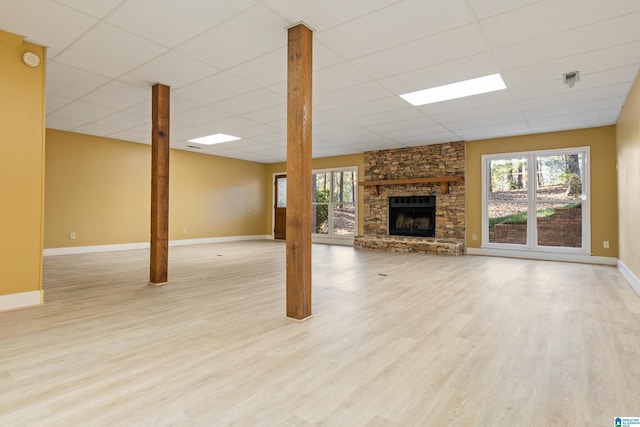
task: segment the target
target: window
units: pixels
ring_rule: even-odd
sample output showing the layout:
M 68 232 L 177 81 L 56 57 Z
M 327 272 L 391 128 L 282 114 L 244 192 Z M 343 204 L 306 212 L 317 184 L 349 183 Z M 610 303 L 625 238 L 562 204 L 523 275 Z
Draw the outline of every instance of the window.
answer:
M 356 234 L 357 220 L 356 210 L 357 204 L 357 168 L 344 168 L 340 169 L 314 171 L 312 175 L 312 231 L 317 235 L 325 237 L 352 237 Z
M 580 253 L 588 253 L 590 249 L 588 148 L 483 156 L 483 247 L 541 251 L 556 251 Z

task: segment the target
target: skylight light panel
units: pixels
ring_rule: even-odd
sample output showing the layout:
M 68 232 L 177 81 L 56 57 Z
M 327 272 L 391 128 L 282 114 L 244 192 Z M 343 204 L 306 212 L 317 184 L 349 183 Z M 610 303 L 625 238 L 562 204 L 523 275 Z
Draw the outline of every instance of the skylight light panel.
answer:
M 491 75 L 458 82 L 436 87 L 413 92 L 400 95 L 400 97 L 414 106 L 418 106 L 481 94 L 506 89 L 506 86 L 500 74 L 496 73 Z
M 187 141 L 191 142 L 206 145 L 211 145 L 216 144 L 233 141 L 241 139 L 240 137 L 220 133 L 202 137 L 189 140 Z

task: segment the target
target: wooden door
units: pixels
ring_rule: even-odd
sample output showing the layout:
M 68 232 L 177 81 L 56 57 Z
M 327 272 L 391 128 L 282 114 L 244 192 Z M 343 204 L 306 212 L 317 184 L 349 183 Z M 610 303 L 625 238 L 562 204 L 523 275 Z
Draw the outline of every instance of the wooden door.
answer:
M 274 196 L 275 201 L 274 208 L 274 239 L 286 239 L 286 209 L 287 187 L 287 180 L 286 175 L 276 175 L 274 184 L 275 188 Z

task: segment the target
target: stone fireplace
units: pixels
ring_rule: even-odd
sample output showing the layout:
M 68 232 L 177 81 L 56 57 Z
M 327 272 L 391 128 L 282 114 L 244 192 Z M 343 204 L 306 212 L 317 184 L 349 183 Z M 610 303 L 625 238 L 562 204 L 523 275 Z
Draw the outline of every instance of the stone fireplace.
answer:
M 354 237 L 354 246 L 359 248 L 380 249 L 398 252 L 414 252 L 445 255 L 460 255 L 464 253 L 465 222 L 465 188 L 463 179 L 465 172 L 464 142 L 449 143 L 365 152 L 364 182 L 361 188 L 364 194 L 363 235 Z M 427 213 L 430 207 L 432 213 Z

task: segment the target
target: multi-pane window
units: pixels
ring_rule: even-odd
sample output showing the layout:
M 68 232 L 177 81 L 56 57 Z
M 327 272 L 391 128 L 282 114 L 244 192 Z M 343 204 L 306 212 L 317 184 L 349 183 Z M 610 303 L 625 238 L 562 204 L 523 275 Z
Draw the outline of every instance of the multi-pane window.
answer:
M 357 171 L 354 167 L 346 169 L 341 169 L 314 171 L 312 177 L 312 230 L 315 234 L 333 237 L 338 236 L 352 236 L 356 234 L 357 218 L 356 214 L 357 198 Z
M 483 247 L 510 247 L 514 249 L 545 250 L 557 250 L 583 252 L 589 251 L 588 148 L 484 156 Z

